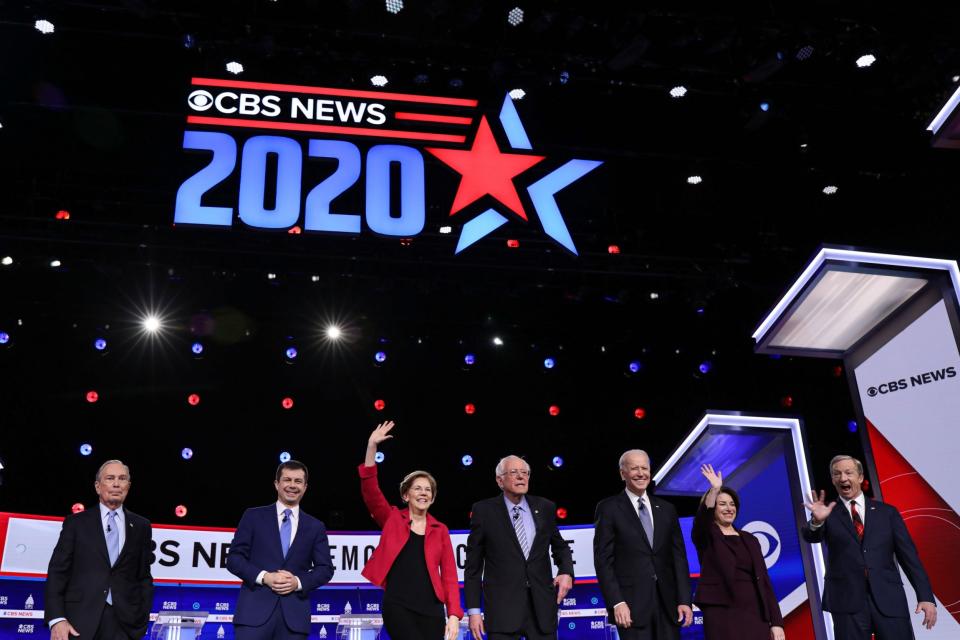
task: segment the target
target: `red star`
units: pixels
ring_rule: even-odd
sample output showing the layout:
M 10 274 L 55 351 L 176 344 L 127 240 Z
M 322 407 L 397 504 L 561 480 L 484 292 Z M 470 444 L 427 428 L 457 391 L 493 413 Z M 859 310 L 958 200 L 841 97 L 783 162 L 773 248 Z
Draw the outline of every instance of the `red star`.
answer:
M 528 220 L 512 179 L 545 158 L 545 156 L 501 153 L 485 116 L 482 116 L 471 150 L 459 150 L 439 148 L 426 148 L 429 152 L 462 175 L 461 181 L 449 215 L 454 214 L 483 196 L 489 194 L 498 200 L 523 219 Z

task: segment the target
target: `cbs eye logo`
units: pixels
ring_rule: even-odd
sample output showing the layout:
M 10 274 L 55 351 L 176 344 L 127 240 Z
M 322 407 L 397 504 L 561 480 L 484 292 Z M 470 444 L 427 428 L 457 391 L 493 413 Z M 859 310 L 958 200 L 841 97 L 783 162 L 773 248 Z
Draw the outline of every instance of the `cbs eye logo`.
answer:
M 209 92 L 204 90 L 194 90 L 188 97 L 188 103 L 190 107 L 197 111 L 204 111 L 210 108 L 214 103 L 213 95 Z
M 873 397 L 877 395 L 879 390 L 875 387 L 872 386 L 867 389 L 868 396 Z

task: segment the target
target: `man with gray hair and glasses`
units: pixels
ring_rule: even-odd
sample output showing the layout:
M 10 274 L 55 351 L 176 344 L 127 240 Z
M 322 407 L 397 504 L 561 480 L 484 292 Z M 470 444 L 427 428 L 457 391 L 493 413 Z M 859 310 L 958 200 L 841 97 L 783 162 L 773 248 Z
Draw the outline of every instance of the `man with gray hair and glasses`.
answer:
M 120 460 L 109 460 L 102 465 L 96 474 L 95 488 L 99 498 L 98 508 L 81 511 L 66 518 L 49 564 L 45 589 L 44 615 L 51 632 L 51 640 L 71 640 L 73 636 L 93 640 L 130 640 L 142 638 L 146 632 L 152 603 L 153 591 L 151 537 L 151 522 L 123 507 L 130 487 L 130 469 Z
M 651 479 L 650 459 L 645 451 L 635 449 L 624 452 L 619 461 L 619 472 L 626 489 L 602 501 L 595 507 L 594 560 L 597 577 L 609 615 L 615 620 L 621 640 L 674 640 L 680 638 L 680 626 L 688 627 L 692 622 L 691 594 L 686 550 L 676 510 L 669 502 L 651 495 L 648 490 Z
M 800 532 L 808 543 L 826 543 L 829 552 L 822 601 L 823 610 L 832 613 L 835 639 L 840 640 L 870 640 L 871 634 L 878 640 L 898 640 L 914 638 L 906 595 L 901 580 L 898 563 L 914 589 L 918 602 L 915 613 L 923 613 L 923 626 L 930 630 L 936 622 L 937 612 L 930 582 L 901 515 L 894 506 L 864 497 L 862 490 L 864 475 L 862 462 L 848 455 L 837 455 L 830 462 L 831 480 L 839 495 L 841 506 L 835 501 L 826 504 L 824 491 L 811 491 L 811 501 L 805 505 L 812 515 Z
M 481 640 L 485 632 L 490 640 L 515 640 L 522 636 L 529 640 L 552 640 L 556 639 L 558 606 L 573 585 L 573 563 L 571 550 L 556 526 L 556 505 L 547 499 L 529 495 L 530 465 L 518 456 L 510 455 L 500 460 L 496 467 L 496 481 L 503 494 L 473 504 L 464 575 L 464 594 L 473 640 Z M 558 569 L 558 576 L 553 578 L 549 550 Z

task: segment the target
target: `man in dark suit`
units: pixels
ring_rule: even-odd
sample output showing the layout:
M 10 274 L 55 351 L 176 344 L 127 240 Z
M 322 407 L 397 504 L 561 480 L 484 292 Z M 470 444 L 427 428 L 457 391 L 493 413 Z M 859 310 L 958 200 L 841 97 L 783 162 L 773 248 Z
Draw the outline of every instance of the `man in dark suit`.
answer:
M 80 512 L 66 518 L 49 564 L 45 589 L 44 618 L 51 631 L 51 640 L 67 640 L 72 636 L 94 640 L 128 640 L 141 638 L 146 632 L 152 603 L 153 581 L 150 569 L 152 562 L 150 522 L 123 507 L 130 485 L 130 469 L 118 459 L 104 462 L 96 474 L 95 488 L 99 498 L 98 508 Z
M 676 510 L 670 503 L 653 496 L 647 491 L 651 478 L 649 457 L 643 450 L 629 450 L 622 455 L 619 462 L 620 475 L 625 484 L 625 490 L 600 502 L 596 507 L 594 541 L 594 561 L 598 580 L 609 613 L 620 627 L 619 634 L 625 640 L 673 640 L 680 637 L 680 626 L 689 626 L 692 622 L 691 594 L 687 556 Z
M 473 504 L 464 575 L 464 593 L 471 632 L 475 640 L 482 640 L 482 634 L 488 633 L 489 640 L 510 640 L 523 636 L 528 640 L 547 640 L 556 638 L 558 605 L 573 586 L 573 555 L 556 526 L 555 503 L 529 494 L 530 465 L 517 456 L 507 456 L 496 466 L 496 480 L 503 494 Z M 548 548 L 558 569 L 558 576 L 553 579 Z
M 902 640 L 914 637 L 907 602 L 897 565 L 898 561 L 915 591 L 919 602 L 915 612 L 924 614 L 923 624 L 928 630 L 935 625 L 937 614 L 930 582 L 901 516 L 894 506 L 865 498 L 862 492 L 863 467 L 860 461 L 844 454 L 833 458 L 830 465 L 832 481 L 844 506 L 837 508 L 837 502 L 825 504 L 823 490 L 806 505 L 811 512 L 811 519 L 802 529 L 802 538 L 811 543 L 826 542 L 828 549 L 828 562 L 822 598 L 823 609 L 832 613 L 835 639 L 840 640 L 869 640 L 872 632 L 877 640 Z
M 227 569 L 242 580 L 234 617 L 235 636 L 239 640 L 306 640 L 311 623 L 310 592 L 329 582 L 334 572 L 325 526 L 322 522 L 302 511 L 299 505 L 307 488 L 308 470 L 303 463 L 292 460 L 279 465 L 274 482 L 279 499 L 274 504 L 248 509 L 242 517 L 234 536 L 227 560 Z

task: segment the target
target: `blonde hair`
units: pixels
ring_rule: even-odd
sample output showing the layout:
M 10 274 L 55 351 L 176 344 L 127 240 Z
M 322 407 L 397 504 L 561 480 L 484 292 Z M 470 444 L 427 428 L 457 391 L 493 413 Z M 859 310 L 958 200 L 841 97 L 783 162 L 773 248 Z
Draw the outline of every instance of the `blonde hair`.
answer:
M 429 472 L 421 470 L 416 470 L 407 474 L 400 483 L 400 495 L 402 497 L 409 492 L 415 480 L 419 478 L 425 478 L 431 486 L 433 498 L 435 501 L 437 494 L 437 483 L 434 477 Z

